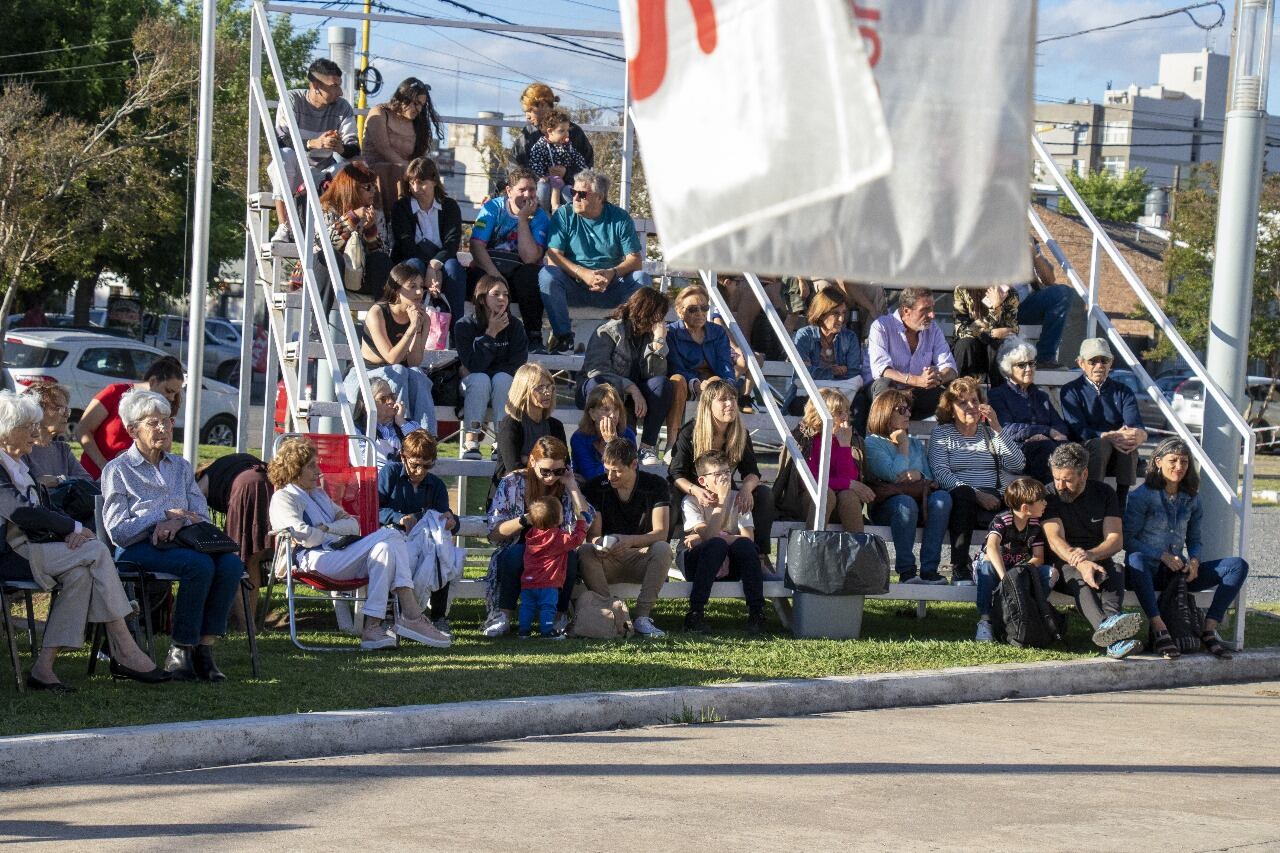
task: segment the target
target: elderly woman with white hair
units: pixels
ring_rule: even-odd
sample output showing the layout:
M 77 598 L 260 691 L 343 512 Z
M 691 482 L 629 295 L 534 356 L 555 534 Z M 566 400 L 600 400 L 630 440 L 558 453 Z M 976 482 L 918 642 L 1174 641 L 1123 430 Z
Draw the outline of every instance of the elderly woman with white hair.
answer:
M 209 521 L 207 501 L 196 482 L 192 468 L 184 458 L 171 452 L 174 424 L 169 403 L 161 394 L 137 389 L 124 394 L 119 407 L 120 417 L 134 445 L 108 463 L 101 479 L 104 497 L 103 522 L 117 550 L 116 560 L 138 564 L 142 569 L 176 575 L 180 580 L 173 613 L 172 644 L 164 667 L 176 680 L 226 681 L 226 677 L 217 667 L 211 650 L 217 637 L 225 633 L 229 613 L 244 572 L 244 564 L 236 553 L 211 554 L 175 544 L 179 530 L 190 524 Z
M 1046 392 L 1035 384 L 1037 348 L 1021 337 L 1015 336 L 1006 340 L 998 352 L 999 369 L 1007 380 L 1005 384 L 989 389 L 989 402 L 1004 427 L 1004 435 L 1022 450 L 1026 463 L 1023 473 L 1047 484 L 1051 479 L 1048 460 L 1054 449 L 1068 441 L 1069 427 Z
M 45 492 L 35 481 L 23 459 L 31 451 L 44 414 L 34 399 L 0 390 L 0 527 L 6 551 L 10 549 L 29 564 L 31 578 L 45 590 L 58 590 L 50 609 L 40 651 L 25 681 L 31 689 L 67 692 L 73 690 L 54 675 L 53 664 L 60 650 L 83 645 L 86 621 L 105 625 L 112 656 L 110 670 L 113 676 L 155 684 L 169 679 L 168 674 L 158 668 L 135 643 L 124 621 L 132 612 L 107 546 L 79 523 L 48 506 Z

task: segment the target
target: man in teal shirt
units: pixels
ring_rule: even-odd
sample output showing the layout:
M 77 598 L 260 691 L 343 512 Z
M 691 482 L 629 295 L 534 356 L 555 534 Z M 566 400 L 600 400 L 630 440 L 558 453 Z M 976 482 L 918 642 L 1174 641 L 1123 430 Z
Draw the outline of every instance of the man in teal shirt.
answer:
M 573 352 L 574 340 L 568 310 L 568 305 L 613 308 L 621 304 L 636 290 L 651 283 L 650 278 L 643 270 L 643 246 L 629 213 L 605 200 L 611 183 L 603 172 L 587 168 L 574 177 L 572 205 L 562 205 L 552 218 L 551 233 L 546 254 L 549 264 L 539 272 L 539 287 L 552 332 L 548 348 L 551 353 Z

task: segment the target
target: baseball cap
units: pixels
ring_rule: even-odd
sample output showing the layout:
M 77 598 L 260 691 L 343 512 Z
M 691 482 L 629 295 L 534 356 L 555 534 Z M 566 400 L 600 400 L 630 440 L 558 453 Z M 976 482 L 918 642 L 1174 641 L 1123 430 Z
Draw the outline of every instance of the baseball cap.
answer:
M 1099 356 L 1114 360 L 1114 357 L 1105 338 L 1096 337 L 1083 340 L 1080 347 L 1079 354 L 1079 358 L 1088 361 Z

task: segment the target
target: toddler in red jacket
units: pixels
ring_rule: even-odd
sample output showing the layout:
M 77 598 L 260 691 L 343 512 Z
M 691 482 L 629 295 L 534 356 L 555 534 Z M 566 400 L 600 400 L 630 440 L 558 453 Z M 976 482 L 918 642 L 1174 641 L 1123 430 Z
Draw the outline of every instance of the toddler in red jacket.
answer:
M 577 505 L 584 500 L 576 490 L 571 494 L 574 504 L 571 519 L 578 518 L 571 533 L 562 529 L 563 508 L 559 499 L 549 496 L 538 498 L 530 502 L 527 514 L 533 526 L 526 533 L 518 621 L 519 638 L 531 637 L 532 622 L 536 610 L 541 634 L 544 638 L 563 639 L 563 633 L 557 634 L 553 628 L 560 591 L 565 582 L 569 555 L 585 542 L 586 524 L 580 514 L 584 508 Z

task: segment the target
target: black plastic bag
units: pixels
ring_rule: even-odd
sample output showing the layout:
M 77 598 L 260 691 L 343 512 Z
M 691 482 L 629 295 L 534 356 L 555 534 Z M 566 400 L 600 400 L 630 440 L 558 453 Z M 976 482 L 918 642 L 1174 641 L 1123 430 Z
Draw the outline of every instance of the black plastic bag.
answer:
M 796 591 L 827 595 L 873 595 L 888 593 L 890 569 L 887 548 L 883 540 L 875 534 L 831 531 L 792 530 L 789 537 L 786 561 L 788 586 Z

